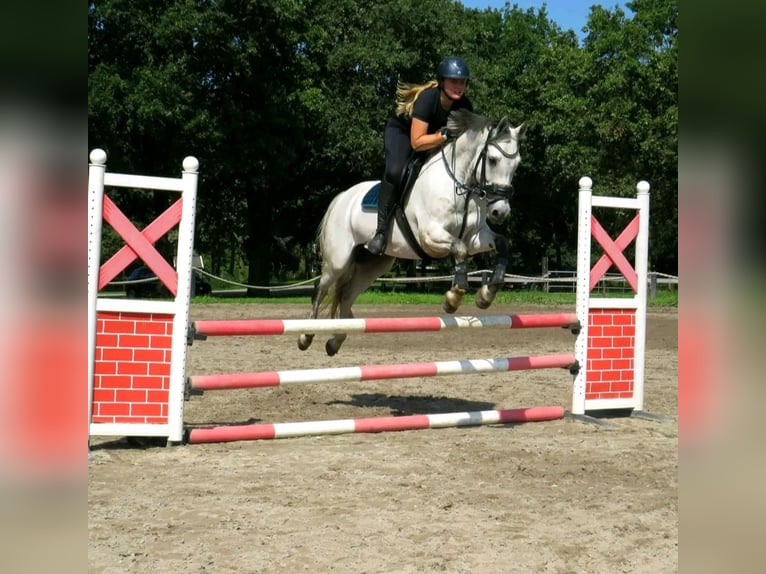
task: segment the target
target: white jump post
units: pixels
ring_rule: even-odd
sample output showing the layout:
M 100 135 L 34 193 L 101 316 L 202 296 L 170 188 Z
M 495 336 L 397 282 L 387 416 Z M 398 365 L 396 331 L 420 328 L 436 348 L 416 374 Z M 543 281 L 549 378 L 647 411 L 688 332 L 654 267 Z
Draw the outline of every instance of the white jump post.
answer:
M 89 177 L 88 293 L 89 297 L 88 324 L 88 414 L 89 436 L 141 436 L 166 437 L 169 442 L 181 442 L 183 438 L 183 408 L 194 229 L 199 163 L 190 155 L 183 160 L 183 171 L 180 178 L 153 177 L 106 172 L 106 152 L 96 148 L 90 153 Z M 152 270 L 174 296 L 173 301 L 154 301 L 99 297 L 98 292 L 139 257 Z M 141 232 L 129 221 L 105 192 L 105 187 L 180 192 L 180 198 Z M 100 262 L 103 221 L 107 221 L 127 244 L 101 266 Z M 154 243 L 177 224 L 179 229 L 175 270 L 154 247 Z
M 649 212 L 649 184 L 645 181 L 638 182 L 636 198 L 593 196 L 593 182 L 588 176 L 579 180 L 579 203 L 576 313 L 581 324 L 581 330 L 576 340 L 575 355 L 580 365 L 580 370 L 576 377 L 573 392 L 572 415 L 582 416 L 589 412 L 613 410 L 630 410 L 635 414 L 643 410 L 647 291 Z M 628 298 L 592 297 L 591 292 L 612 265 L 616 266 L 633 290 L 634 295 Z M 593 208 L 605 208 L 634 210 L 637 215 L 614 241 L 601 226 L 593 213 Z M 592 238 L 602 247 L 604 253 L 594 265 L 591 256 Z M 635 239 L 635 260 L 632 265 L 623 254 L 623 250 Z

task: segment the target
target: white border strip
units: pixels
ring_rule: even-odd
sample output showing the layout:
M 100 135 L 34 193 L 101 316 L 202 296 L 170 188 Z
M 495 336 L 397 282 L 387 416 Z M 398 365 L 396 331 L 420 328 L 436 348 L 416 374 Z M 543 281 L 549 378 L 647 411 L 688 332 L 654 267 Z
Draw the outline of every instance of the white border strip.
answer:
M 171 178 L 111 173 L 106 173 L 104 177 L 104 185 L 108 186 L 166 191 L 172 191 L 183 192 L 183 187 L 182 179 L 177 178 Z
M 172 315 L 176 315 L 176 305 L 174 301 L 156 301 L 144 300 L 122 299 L 107 299 L 99 298 L 97 302 L 97 311 L 109 312 L 152 313 Z
M 640 309 L 640 302 L 637 296 L 630 298 L 589 298 L 590 308 L 599 309 Z
M 634 198 L 624 198 L 601 196 L 592 196 L 592 206 L 595 207 L 621 208 L 638 210 L 641 206 L 639 200 Z
M 91 423 L 89 431 L 91 436 L 128 436 L 167 437 L 169 433 L 169 424 L 115 423 Z
M 634 396 L 630 398 L 593 399 L 589 399 L 587 402 L 587 411 L 620 409 L 637 409 L 635 399 L 636 389 L 634 384 L 633 394 Z

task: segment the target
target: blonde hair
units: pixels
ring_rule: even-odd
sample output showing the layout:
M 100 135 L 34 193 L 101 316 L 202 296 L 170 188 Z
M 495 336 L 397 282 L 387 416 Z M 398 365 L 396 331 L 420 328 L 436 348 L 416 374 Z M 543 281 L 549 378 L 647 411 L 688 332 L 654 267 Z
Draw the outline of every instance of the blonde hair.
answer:
M 414 104 L 417 98 L 424 90 L 438 86 L 438 82 L 434 79 L 424 84 L 414 84 L 397 82 L 396 99 L 396 116 L 411 116 Z

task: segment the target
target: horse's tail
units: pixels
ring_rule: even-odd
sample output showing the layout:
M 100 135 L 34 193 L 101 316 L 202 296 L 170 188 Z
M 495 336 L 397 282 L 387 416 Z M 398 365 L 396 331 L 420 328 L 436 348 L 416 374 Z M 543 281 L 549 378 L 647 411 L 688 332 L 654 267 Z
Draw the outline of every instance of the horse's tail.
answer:
M 327 259 L 325 255 L 328 238 L 328 229 L 330 229 L 330 220 L 339 200 L 340 200 L 341 194 L 337 194 L 332 200 L 327 209 L 326 209 L 318 226 L 316 236 L 316 241 L 319 248 L 319 254 L 321 258 L 322 267 L 328 264 Z

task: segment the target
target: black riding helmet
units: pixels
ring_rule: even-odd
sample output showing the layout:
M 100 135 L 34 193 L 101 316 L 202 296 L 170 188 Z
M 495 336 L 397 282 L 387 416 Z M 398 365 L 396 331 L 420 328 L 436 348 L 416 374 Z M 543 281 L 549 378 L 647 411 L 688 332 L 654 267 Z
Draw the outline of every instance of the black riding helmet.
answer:
M 470 80 L 470 73 L 466 62 L 460 57 L 451 56 L 446 58 L 441 61 L 437 69 L 437 81 L 440 82 L 445 78 L 461 79 Z

